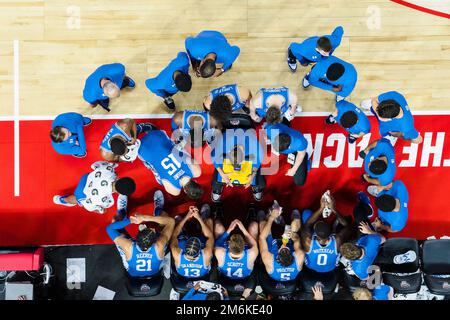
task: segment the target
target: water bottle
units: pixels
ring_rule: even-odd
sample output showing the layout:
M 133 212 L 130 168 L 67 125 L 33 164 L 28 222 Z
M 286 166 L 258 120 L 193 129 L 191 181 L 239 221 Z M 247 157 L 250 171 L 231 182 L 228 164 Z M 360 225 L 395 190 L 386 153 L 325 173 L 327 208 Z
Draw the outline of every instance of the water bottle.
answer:
M 291 225 L 285 225 L 284 234 L 283 232 L 282 238 L 282 242 L 283 246 L 286 246 L 289 241 L 291 237 Z

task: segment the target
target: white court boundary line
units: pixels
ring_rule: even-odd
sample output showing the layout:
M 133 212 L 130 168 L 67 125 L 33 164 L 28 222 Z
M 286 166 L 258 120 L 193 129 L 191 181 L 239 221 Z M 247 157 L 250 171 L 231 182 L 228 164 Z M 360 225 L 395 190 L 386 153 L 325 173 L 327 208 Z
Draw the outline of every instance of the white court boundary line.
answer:
M 19 198 L 20 194 L 20 140 L 19 142 L 20 134 L 20 107 L 19 84 L 19 43 L 18 39 L 13 41 L 14 55 L 14 114 L 13 118 L 14 124 L 14 196 Z
M 107 114 L 103 115 L 99 114 L 94 115 L 84 114 L 84 116 L 89 117 L 95 120 L 107 119 L 121 119 L 125 118 L 140 119 L 168 119 L 172 118 L 173 114 Z M 57 116 L 47 115 L 41 115 L 21 116 L 15 113 L 14 112 L 15 116 L 0 116 L 0 122 L 5 121 L 46 121 L 53 120 Z M 450 110 L 418 110 L 416 111 L 412 111 L 413 115 L 450 115 Z M 296 114 L 296 117 L 323 116 L 328 116 L 331 112 L 301 112 L 300 114 Z M 370 116 L 374 116 L 369 111 L 364 113 Z

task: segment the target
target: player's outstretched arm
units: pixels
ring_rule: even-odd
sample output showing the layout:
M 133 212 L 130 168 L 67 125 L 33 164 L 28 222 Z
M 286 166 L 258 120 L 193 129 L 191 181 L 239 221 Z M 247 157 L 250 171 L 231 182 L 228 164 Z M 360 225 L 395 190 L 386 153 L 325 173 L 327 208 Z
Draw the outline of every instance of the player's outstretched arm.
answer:
M 181 233 L 183 229 L 185 224 L 192 216 L 191 212 L 188 212 L 184 218 L 178 223 L 174 229 L 170 242 L 170 249 L 172 253 L 174 255 L 174 259 L 176 262 L 181 252 L 181 250 L 179 247 L 178 238 Z
M 259 245 L 260 253 L 262 261 L 265 266 L 266 270 L 268 273 L 272 272 L 273 256 L 269 251 L 267 242 L 267 238 L 270 233 L 271 233 L 271 229 L 273 222 L 275 218 L 271 215 L 269 215 L 268 221 L 260 232 L 259 239 Z
M 120 221 L 117 221 L 107 226 L 106 230 L 111 240 L 125 252 L 126 259 L 130 259 L 131 255 L 131 251 L 132 241 L 126 238 L 124 234 L 123 234 L 118 231 L 123 229 L 131 223 L 130 219 L 128 218 L 127 218 Z
M 292 236 L 293 245 L 295 254 L 297 259 L 297 263 L 299 270 L 301 270 L 303 266 L 305 255 L 304 251 L 302 250 L 300 238 L 297 233 L 293 233 Z
M 142 215 L 136 214 L 136 216 L 140 217 L 141 221 L 146 222 L 153 222 L 158 224 L 164 228 L 161 231 L 160 235 L 156 243 L 158 247 L 158 252 L 163 255 L 165 246 L 170 240 L 174 230 L 175 224 L 175 220 L 167 215 L 154 216 L 150 215 Z

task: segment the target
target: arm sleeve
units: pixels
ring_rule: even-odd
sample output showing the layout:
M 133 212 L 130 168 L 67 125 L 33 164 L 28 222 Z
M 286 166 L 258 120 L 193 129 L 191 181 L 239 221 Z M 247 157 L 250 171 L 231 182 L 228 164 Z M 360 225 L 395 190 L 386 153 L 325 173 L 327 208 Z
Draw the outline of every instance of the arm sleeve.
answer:
M 343 85 L 343 89 L 340 91 L 342 92 L 337 92 L 338 95 L 346 97 L 352 92 L 356 84 L 357 80 L 357 76 L 356 71 L 353 72 L 355 73 L 351 75 L 351 78 L 348 78 L 346 82 Z
M 108 234 L 112 241 L 113 241 L 122 234 L 117 230 L 123 229 L 131 223 L 128 217 L 126 219 L 119 221 L 113 223 L 107 226 L 106 230 Z
M 415 139 L 419 136 L 419 132 L 413 127 L 411 129 L 405 132 L 404 133 L 404 138 L 407 139 Z
M 234 61 L 236 60 L 240 53 L 240 51 L 239 47 L 235 46 L 230 47 L 230 51 L 227 56 L 222 68 L 224 71 L 224 72 L 230 69 Z
M 150 78 L 152 79 L 147 79 L 145 83 L 147 87 L 151 92 L 160 97 L 163 98 L 167 97 L 166 91 L 156 87 L 155 82 L 156 84 L 156 78 Z
M 183 300 L 192 300 L 193 297 L 195 293 L 196 292 L 194 288 L 191 288 L 182 299 Z
M 215 246 L 224 247 L 227 237 L 228 239 L 229 233 L 225 231 L 215 242 Z
M 314 72 L 311 72 L 309 78 L 309 80 L 310 84 L 316 87 L 320 88 L 324 90 L 332 91 L 333 87 L 332 85 L 325 83 L 319 80 L 318 76 L 317 78 Z
M 330 38 L 332 44 L 333 52 L 341 43 L 341 41 L 343 36 L 344 30 L 342 26 L 337 26 L 333 31 Z
M 82 154 L 86 152 L 86 143 L 83 129 L 83 125 L 79 125 L 78 127 L 77 125 L 77 130 L 79 146 L 79 150 L 80 150 L 79 154 Z

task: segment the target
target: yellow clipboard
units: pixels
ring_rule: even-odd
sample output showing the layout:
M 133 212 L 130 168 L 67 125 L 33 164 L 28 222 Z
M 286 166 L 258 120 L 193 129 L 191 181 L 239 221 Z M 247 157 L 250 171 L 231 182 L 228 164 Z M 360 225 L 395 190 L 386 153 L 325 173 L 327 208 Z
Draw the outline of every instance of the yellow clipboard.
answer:
M 233 165 L 229 159 L 224 159 L 223 166 L 223 172 L 229 174 L 231 182 L 235 184 L 245 185 L 247 183 L 249 175 L 253 174 L 252 173 L 252 162 L 250 161 L 243 161 L 241 164 L 241 170 L 237 171 L 234 170 L 234 166 Z

